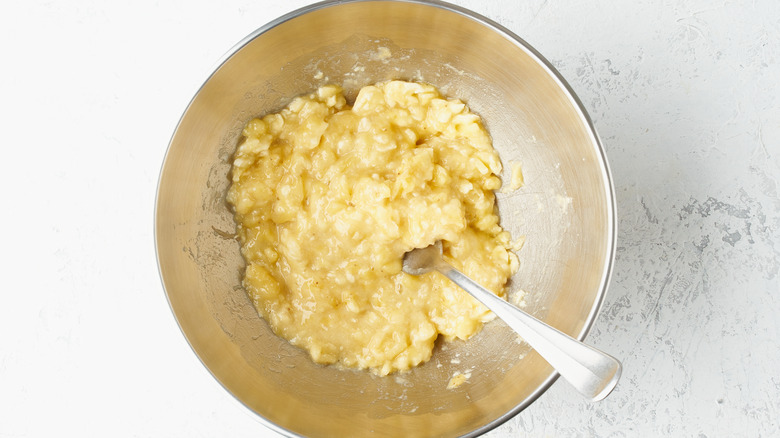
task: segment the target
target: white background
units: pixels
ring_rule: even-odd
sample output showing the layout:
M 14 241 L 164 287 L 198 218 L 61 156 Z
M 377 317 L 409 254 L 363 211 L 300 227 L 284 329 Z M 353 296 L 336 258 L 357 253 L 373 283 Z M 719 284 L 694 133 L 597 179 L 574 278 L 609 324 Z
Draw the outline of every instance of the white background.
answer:
M 622 383 L 606 401 L 589 405 L 561 380 L 532 406 L 488 436 L 777 436 L 780 432 L 780 322 L 780 200 L 777 193 L 780 174 L 780 1 L 729 1 L 457 0 L 461 4 L 506 25 L 544 54 L 567 78 L 591 114 L 607 148 L 617 189 L 620 235 L 613 284 L 589 341 L 624 360 Z M 176 326 L 159 281 L 153 243 L 153 212 L 156 183 L 168 140 L 187 103 L 216 62 L 234 44 L 260 26 L 308 1 L 142 1 L 4 2 L 0 16 L 0 119 L 3 152 L 0 167 L 2 190 L 0 289 L 0 437 L 76 436 L 81 437 L 271 437 L 275 436 L 226 393 L 199 363 Z

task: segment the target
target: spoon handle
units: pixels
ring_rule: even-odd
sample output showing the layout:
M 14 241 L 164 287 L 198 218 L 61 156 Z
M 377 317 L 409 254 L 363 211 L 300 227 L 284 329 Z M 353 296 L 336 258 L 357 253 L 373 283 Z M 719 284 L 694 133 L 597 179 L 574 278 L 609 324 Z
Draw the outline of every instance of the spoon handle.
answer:
M 443 260 L 436 267 L 436 269 L 485 305 L 513 329 L 572 385 L 582 394 L 594 401 L 602 400 L 612 391 L 620 377 L 622 366 L 618 360 L 563 333 L 539 320 L 495 295 L 469 278 Z

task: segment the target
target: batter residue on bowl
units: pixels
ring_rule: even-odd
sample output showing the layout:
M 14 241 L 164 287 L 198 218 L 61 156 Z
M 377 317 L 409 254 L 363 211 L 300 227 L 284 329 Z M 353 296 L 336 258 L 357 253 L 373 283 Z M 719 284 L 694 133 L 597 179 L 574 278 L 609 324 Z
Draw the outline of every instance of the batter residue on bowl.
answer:
M 443 240 L 445 256 L 459 269 L 502 297 L 506 281 L 517 269 L 517 257 L 512 253 L 509 233 L 500 228 L 493 191 L 500 187 L 501 162 L 478 116 L 470 112 L 461 100 L 443 98 L 432 85 L 399 81 L 391 81 L 362 88 L 350 109 L 339 86 L 326 86 L 309 95 L 296 98 L 280 112 L 251 120 L 243 130 L 244 139 L 235 155 L 228 201 L 234 206 L 238 234 L 247 267 L 243 283 L 255 307 L 279 336 L 308 351 L 317 363 L 338 363 L 346 367 L 368 368 L 381 375 L 412 367 L 429 360 L 436 337 L 468 339 L 492 316 L 487 309 L 437 272 L 415 277 L 401 272 L 402 256 L 407 251 Z

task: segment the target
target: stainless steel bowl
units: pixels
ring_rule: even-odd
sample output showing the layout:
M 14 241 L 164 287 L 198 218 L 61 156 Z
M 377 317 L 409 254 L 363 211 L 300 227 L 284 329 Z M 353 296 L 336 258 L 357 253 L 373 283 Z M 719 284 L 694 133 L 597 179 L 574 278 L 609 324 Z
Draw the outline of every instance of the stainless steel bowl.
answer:
M 363 85 L 394 78 L 421 80 L 438 86 L 445 94 L 463 99 L 482 117 L 507 168 L 510 161 L 521 161 L 527 185 L 514 193 L 498 195 L 502 224 L 516 236 L 528 236 L 520 255 L 521 267 L 510 286 L 510 296 L 527 291 L 527 310 L 570 335 L 582 339 L 594 321 L 606 289 L 613 260 L 616 222 L 613 191 L 604 152 L 587 114 L 567 84 L 535 50 L 505 28 L 470 11 L 449 4 L 414 1 L 329 1 L 303 8 L 262 27 L 236 46 L 207 80 L 187 108 L 171 140 L 159 182 L 156 216 L 156 239 L 159 267 L 170 305 L 183 332 L 196 354 L 222 385 L 273 429 L 289 435 L 324 436 L 474 436 L 497 426 L 532 403 L 557 377 L 552 368 L 499 321 L 493 321 L 468 342 L 439 343 L 432 360 L 408 373 L 386 377 L 316 365 L 305 354 L 274 335 L 252 307 L 241 286 L 243 263 L 233 234 L 235 226 L 225 201 L 231 157 L 244 124 L 252 117 L 282 108 L 292 97 L 328 83 L 342 84 L 351 96 Z M 457 389 L 446 389 L 452 374 L 471 370 L 471 378 Z

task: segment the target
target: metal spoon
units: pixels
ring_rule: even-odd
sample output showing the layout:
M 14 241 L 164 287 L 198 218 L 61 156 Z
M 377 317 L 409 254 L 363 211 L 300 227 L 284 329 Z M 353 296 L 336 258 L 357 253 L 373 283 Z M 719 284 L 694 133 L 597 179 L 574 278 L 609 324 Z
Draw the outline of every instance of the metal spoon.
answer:
M 500 298 L 481 286 L 453 267 L 443 259 L 441 241 L 437 241 L 434 245 L 413 250 L 405 254 L 403 260 L 403 271 L 412 275 L 419 275 L 435 270 L 443 274 L 486 306 L 513 329 L 572 385 L 582 394 L 594 401 L 602 400 L 612 391 L 619 379 L 622 367 L 618 360 L 559 331 Z

